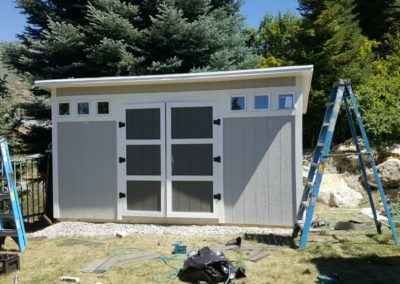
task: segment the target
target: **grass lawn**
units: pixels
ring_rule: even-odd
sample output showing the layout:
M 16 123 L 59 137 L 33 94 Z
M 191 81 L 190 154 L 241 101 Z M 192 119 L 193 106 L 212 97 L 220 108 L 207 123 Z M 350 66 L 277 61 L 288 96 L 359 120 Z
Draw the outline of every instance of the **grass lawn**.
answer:
M 243 252 L 228 252 L 226 256 L 236 264 L 244 266 L 248 277 L 236 283 L 315 283 L 318 275 L 333 272 L 337 273 L 341 278 L 341 283 L 400 283 L 400 247 L 396 247 L 391 244 L 389 231 L 385 227 L 385 234 L 376 236 L 372 222 L 369 230 L 363 231 L 335 231 L 330 229 L 312 233 L 311 241 L 307 249 L 303 252 L 287 247 L 271 246 L 263 245 L 270 255 L 266 258 L 256 263 L 249 262 Z M 219 237 L 209 237 L 149 236 L 132 236 L 121 238 L 110 237 L 104 238 L 62 238 L 50 240 L 29 240 L 28 247 L 22 258 L 22 268 L 18 275 L 21 283 L 25 284 L 34 283 L 60 283 L 59 278 L 64 275 L 79 277 L 82 283 L 122 283 L 182 283 L 175 277 L 176 269 L 182 266 L 183 258 L 178 257 L 168 259 L 167 264 L 158 259 L 138 263 L 134 263 L 122 268 L 115 268 L 102 274 L 86 273 L 81 273 L 80 268 L 85 264 L 102 257 L 149 250 L 170 257 L 171 245 L 174 241 L 180 240 L 193 249 L 200 248 L 204 246 L 221 246 L 233 236 Z M 354 210 L 334 210 L 326 208 L 319 208 L 318 215 L 333 224 L 338 220 L 352 220 L 368 221 Z M 0 283 L 11 283 L 15 274 L 10 274 L 6 276 L 0 276 Z

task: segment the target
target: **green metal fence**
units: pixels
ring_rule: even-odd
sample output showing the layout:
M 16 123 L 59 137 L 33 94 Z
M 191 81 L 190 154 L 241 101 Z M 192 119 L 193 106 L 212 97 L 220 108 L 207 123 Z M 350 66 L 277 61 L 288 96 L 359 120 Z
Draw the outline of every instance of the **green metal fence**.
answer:
M 48 194 L 50 186 L 50 163 L 49 165 L 50 160 L 47 155 L 32 155 L 28 156 L 14 157 L 12 160 L 14 175 L 20 200 L 21 208 L 26 223 L 33 223 L 39 220 L 42 216 L 47 214 L 48 210 Z M 2 191 L 6 185 L 6 182 L 3 178 L 3 166 L 1 163 L 0 172 L 0 186 Z M 2 206 L 6 206 L 3 203 Z

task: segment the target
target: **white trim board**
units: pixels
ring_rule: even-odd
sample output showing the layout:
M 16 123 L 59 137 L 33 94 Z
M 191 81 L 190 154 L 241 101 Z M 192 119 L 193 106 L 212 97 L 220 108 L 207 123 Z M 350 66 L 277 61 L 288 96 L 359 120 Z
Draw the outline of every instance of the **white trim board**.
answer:
M 71 79 L 41 80 L 35 81 L 35 86 L 47 89 L 56 88 L 105 86 L 142 85 L 172 84 L 204 82 L 222 82 L 241 81 L 251 79 L 261 79 L 285 77 L 296 77 L 296 86 L 298 78 L 301 78 L 301 86 L 303 94 L 304 106 L 303 112 L 305 112 L 311 87 L 311 81 L 313 73 L 313 65 L 305 65 L 303 66 L 294 66 L 243 70 L 231 71 L 209 72 L 177 74 L 139 76 L 113 77 L 83 78 Z

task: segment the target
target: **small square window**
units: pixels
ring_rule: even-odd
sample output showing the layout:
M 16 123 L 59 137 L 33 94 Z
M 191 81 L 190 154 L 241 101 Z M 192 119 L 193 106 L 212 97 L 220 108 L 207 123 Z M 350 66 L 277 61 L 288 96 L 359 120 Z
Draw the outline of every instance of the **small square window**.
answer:
M 245 110 L 245 97 L 243 96 L 240 96 L 236 97 L 232 97 L 231 100 L 231 110 L 235 110 L 233 111 L 240 110 Z
M 289 94 L 291 95 L 280 95 L 279 98 L 279 109 L 293 109 L 293 95 Z
M 109 114 L 109 103 L 107 102 L 98 102 L 97 105 L 97 113 L 100 114 Z
M 257 109 L 268 109 L 269 107 L 269 97 L 266 95 L 262 95 L 260 96 L 255 96 L 254 99 L 254 108 Z
M 81 102 L 83 103 L 78 103 L 78 114 L 81 115 L 88 115 L 89 113 L 89 103 L 87 102 Z
M 68 103 L 61 103 L 57 106 L 59 106 L 59 115 L 69 115 L 70 113 L 70 104 Z

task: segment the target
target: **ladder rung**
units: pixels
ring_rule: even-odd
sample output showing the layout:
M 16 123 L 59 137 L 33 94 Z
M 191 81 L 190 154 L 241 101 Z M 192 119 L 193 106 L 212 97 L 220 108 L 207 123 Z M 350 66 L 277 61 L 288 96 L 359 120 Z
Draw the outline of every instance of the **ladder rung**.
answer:
M 329 122 L 323 122 L 322 127 L 327 127 L 331 124 Z
M 0 229 L 0 237 L 9 236 L 17 236 L 17 230 L 15 229 Z

